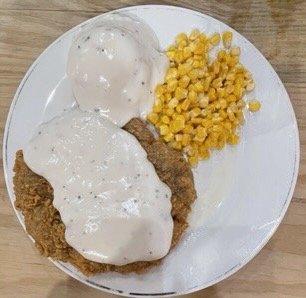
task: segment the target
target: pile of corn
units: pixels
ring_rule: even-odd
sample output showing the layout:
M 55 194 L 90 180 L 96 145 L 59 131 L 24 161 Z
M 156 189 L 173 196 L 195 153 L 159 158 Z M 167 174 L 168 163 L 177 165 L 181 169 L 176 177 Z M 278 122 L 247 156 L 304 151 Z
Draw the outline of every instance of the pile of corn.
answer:
M 176 38 L 175 43 L 168 48 L 167 55 L 170 61 L 170 66 L 166 74 L 164 83 L 157 86 L 155 92 L 156 98 L 152 112 L 148 115 L 148 119 L 159 131 L 161 138 L 172 147 L 185 153 L 191 165 L 196 165 L 199 160 L 209 158 L 211 149 L 221 149 L 227 144 L 236 144 L 240 141 L 236 130 L 244 121 L 243 109 L 246 105 L 242 98 L 245 92 L 253 90 L 254 82 L 250 73 L 239 62 L 240 49 L 236 47 L 231 47 L 232 33 L 227 31 L 222 34 L 215 34 L 209 37 L 197 30 L 193 30 L 189 36 L 184 33 L 179 34 Z M 224 48 L 217 53 L 216 58 L 210 62 L 208 55 L 210 50 L 221 42 L 221 37 Z M 254 112 L 260 109 L 260 103 L 252 100 L 249 104 L 249 110 Z

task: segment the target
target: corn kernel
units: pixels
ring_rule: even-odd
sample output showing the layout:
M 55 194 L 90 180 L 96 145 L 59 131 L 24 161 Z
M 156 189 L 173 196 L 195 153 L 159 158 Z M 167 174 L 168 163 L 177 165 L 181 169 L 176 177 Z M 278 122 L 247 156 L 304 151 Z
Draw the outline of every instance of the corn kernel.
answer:
M 194 84 L 190 83 L 188 87 L 188 91 L 195 91 Z
M 200 146 L 199 153 L 199 157 L 202 159 L 208 159 L 210 156 L 209 150 L 204 146 L 202 146 L 204 145 Z
M 235 102 L 231 102 L 229 106 L 229 107 L 233 113 L 237 113 L 238 109 L 238 108 Z
M 180 142 L 182 141 L 183 135 L 184 134 L 176 134 L 175 137 L 175 141 Z
M 186 47 L 184 48 L 183 49 L 183 55 L 184 59 L 188 59 L 188 58 L 192 57 L 192 51 L 190 47 Z
M 193 90 L 192 90 L 188 92 L 188 98 L 189 98 L 191 102 L 195 102 L 197 99 L 197 93 Z
M 183 52 L 182 50 L 179 50 L 175 52 L 174 57 L 174 61 L 177 63 L 181 63 L 184 59 Z
M 198 128 L 197 126 L 196 132 L 197 130 L 196 135 L 203 137 L 206 137 L 207 136 L 207 132 L 205 128 L 201 126 L 199 126 Z
M 212 35 L 209 41 L 210 41 L 210 43 L 214 46 L 218 45 L 220 41 L 221 37 L 220 39 L 220 34 L 218 33 L 216 33 Z
M 227 94 L 225 88 L 217 88 L 217 94 L 219 98 L 223 98 L 227 96 Z
M 175 39 L 175 40 L 177 44 L 181 42 L 182 41 L 186 41 L 187 43 L 188 39 L 188 37 L 185 33 L 181 33 L 177 35 Z
M 169 102 L 168 105 L 170 109 L 174 109 L 178 104 L 178 100 L 176 98 L 172 98 Z
M 238 112 L 237 110 L 236 117 L 239 121 L 239 124 L 242 124 L 240 125 L 244 124 L 245 119 L 244 118 L 243 112 L 240 110 Z
M 220 150 L 224 148 L 226 143 L 226 139 L 224 138 L 219 138 L 218 143 L 217 141 L 216 149 Z
M 175 45 L 171 45 L 167 47 L 167 51 L 175 51 L 176 50 L 176 46 Z
M 167 102 L 171 100 L 172 96 L 171 97 L 171 93 L 168 92 L 164 94 L 165 101 L 167 101 Z
M 171 147 L 177 150 L 181 150 L 182 149 L 182 145 L 181 142 L 174 141 L 173 140 L 170 144 Z
M 247 83 L 246 90 L 248 91 L 252 91 L 254 89 L 255 85 L 254 81 L 250 81 Z
M 184 127 L 183 131 L 185 134 L 189 134 L 192 133 L 193 129 L 193 126 L 189 124 L 188 124 Z
M 166 115 L 168 116 L 172 116 L 174 113 L 174 112 L 173 108 L 168 108 L 166 111 Z
M 203 84 L 199 81 L 194 84 L 195 90 L 195 91 L 200 92 L 204 91 Z
M 191 166 L 195 166 L 198 162 L 198 158 L 194 156 L 192 156 L 188 158 L 188 160 Z
M 161 136 L 162 135 L 166 135 L 170 132 L 169 128 L 170 127 L 165 124 L 164 124 L 159 127 L 160 131 Z
M 245 83 L 244 74 L 240 73 L 242 74 L 238 73 L 240 74 L 236 74 L 235 83 L 242 85 L 243 85 L 244 81 Z
M 187 67 L 185 67 L 187 66 L 183 64 L 179 64 L 178 67 L 178 75 L 181 76 L 186 75 L 188 71 Z
M 231 45 L 233 35 L 231 31 L 225 31 L 224 33 L 223 31 L 222 38 L 223 44 L 225 48 L 229 48 Z
M 213 124 L 217 124 L 222 122 L 223 120 L 224 119 L 220 116 L 218 117 L 214 117 L 212 120 Z
M 207 43 L 208 39 L 208 38 L 203 32 L 199 34 L 201 35 L 198 36 L 198 39 L 200 42 Z
M 244 73 L 244 77 L 248 80 L 251 80 L 252 78 L 252 76 L 250 72 L 249 71 L 245 71 Z
M 163 115 L 161 118 L 161 122 L 165 124 L 169 124 L 170 123 L 170 119 L 167 115 Z
M 197 60 L 195 62 L 194 60 L 192 66 L 195 68 L 200 68 L 201 66 L 201 61 Z
M 167 57 L 171 60 L 169 61 L 174 60 L 175 55 L 175 51 L 167 51 L 166 53 Z
M 189 72 L 189 76 L 191 80 L 193 80 L 197 79 L 198 75 L 198 73 L 199 73 L 197 69 L 193 69 Z
M 225 57 L 226 51 L 224 50 L 220 50 L 218 53 L 217 57 L 219 61 L 223 61 Z
M 241 51 L 240 52 L 240 48 L 238 47 L 232 47 L 230 52 L 231 54 L 231 55 L 235 56 L 239 56 Z
M 200 115 L 201 113 L 201 109 L 197 107 L 195 108 L 193 108 L 190 112 L 191 119 L 192 118 L 194 118 Z
M 174 138 L 174 134 L 170 132 L 171 133 L 169 133 L 162 138 L 167 142 L 169 142 L 173 140 Z
M 170 124 L 170 128 L 171 132 L 176 133 L 182 130 L 185 126 L 185 120 L 184 116 L 180 115 L 178 115 Z
M 181 50 L 182 50 L 187 46 L 188 42 L 185 40 L 183 40 L 179 42 L 177 46 L 178 49 Z M 183 54 L 184 56 L 184 51 Z
M 181 142 L 182 144 L 182 146 L 187 146 L 190 142 L 191 138 L 189 134 L 185 134 L 185 132 L 182 136 Z
M 185 99 L 181 105 L 182 110 L 187 111 L 189 107 L 191 102 L 189 98 Z
M 254 112 L 256 112 L 260 110 L 261 106 L 260 102 L 256 100 L 253 100 L 248 102 L 248 107 L 249 111 Z
M 213 125 L 211 128 L 211 132 L 216 132 L 221 133 L 223 130 L 222 126 L 217 124 Z M 216 118 L 217 117 L 213 118 L 216 119 Z
M 216 90 L 214 88 L 210 88 L 208 92 L 208 96 L 210 101 L 214 101 L 216 98 Z
M 229 132 L 232 128 L 232 126 L 230 121 L 225 121 L 223 124 L 223 126 L 227 129 L 225 130 L 229 130 Z
M 225 110 L 220 110 L 219 112 L 220 118 L 221 116 L 223 120 L 227 118 L 227 114 Z
M 245 102 L 243 100 L 239 100 L 239 102 L 238 100 L 236 104 L 238 106 L 236 107 L 243 108 L 245 107 Z
M 211 115 L 212 113 L 210 112 L 212 111 L 207 108 L 205 110 L 205 108 L 201 110 L 201 115 L 204 117 L 208 119 L 211 119 L 212 116 Z
M 221 98 L 220 101 L 220 108 L 223 109 L 227 108 L 227 101 L 225 99 Z
M 232 110 L 229 108 L 227 110 L 229 120 L 233 122 L 234 120 L 235 122 L 235 118 L 236 119 L 234 114 Z
M 182 114 L 184 117 L 186 122 L 190 120 L 191 118 L 188 111 L 184 112 Z
M 207 67 L 199 69 L 198 78 L 201 78 L 199 79 L 204 78 L 205 75 L 207 71 Z
M 234 95 L 238 98 L 241 98 L 242 96 L 243 89 L 242 88 L 240 84 L 235 84 L 234 87 L 234 93 L 233 91 Z
M 187 88 L 188 85 L 190 81 L 190 78 L 186 75 L 184 75 L 179 79 L 178 84 L 181 88 Z
M 228 73 L 226 77 L 226 80 L 229 81 L 234 81 L 235 79 L 235 73 Z
M 181 105 L 179 103 L 175 108 L 176 112 L 178 112 L 180 114 L 182 111 Z
M 167 83 L 167 91 L 170 92 L 174 92 L 176 89 L 178 85 L 178 83 L 177 79 L 173 78 L 171 79 L 169 79 Z
M 239 59 L 239 57 L 235 56 L 233 56 L 229 58 L 227 62 L 228 66 L 233 67 L 238 63 Z
M 188 93 L 188 90 L 180 87 L 177 87 L 175 91 L 175 96 L 177 100 L 180 100 L 186 98 Z
M 238 99 L 237 98 L 234 94 L 230 94 L 227 98 L 227 101 L 230 102 L 234 102 Z
M 202 93 L 200 93 L 204 95 L 202 96 L 199 95 L 199 104 L 200 108 L 204 108 L 208 106 L 209 102 L 209 100 L 208 96 L 207 96 Z
M 228 74 L 229 69 L 228 65 L 224 63 L 221 63 L 221 64 L 220 68 L 221 66 L 222 75 L 225 75 L 226 77 L 227 72 Z
M 153 107 L 153 112 L 158 113 L 162 111 L 162 107 L 161 103 L 156 104 L 156 102 Z
M 205 50 L 205 44 L 201 42 L 198 42 L 196 45 L 195 49 L 194 50 L 194 54 L 198 55 L 202 55 Z
M 194 31 L 193 29 L 189 36 L 189 40 L 193 41 L 194 40 L 200 35 L 200 31 L 198 29 L 194 29 Z
M 203 119 L 202 118 L 194 117 L 196 118 L 191 118 L 191 123 L 196 125 L 201 124 Z
M 177 69 L 172 67 L 173 68 L 169 68 L 167 71 L 165 79 L 166 81 L 170 79 L 174 79 L 178 77 L 178 71 Z
M 148 115 L 147 119 L 153 124 L 156 124 L 157 123 L 159 118 L 157 113 L 152 112 Z
M 156 86 L 155 93 L 157 96 L 162 95 L 165 91 L 165 86 L 164 85 L 160 85 L 160 84 Z
M 222 87 L 222 79 L 220 78 L 216 78 L 218 79 L 214 79 L 212 82 L 212 86 L 216 89 Z
M 239 136 L 235 134 L 231 134 L 228 139 L 228 143 L 232 145 L 235 145 L 239 143 Z
M 219 73 L 220 69 L 220 62 L 219 61 L 215 61 L 213 64 L 213 72 L 215 75 Z

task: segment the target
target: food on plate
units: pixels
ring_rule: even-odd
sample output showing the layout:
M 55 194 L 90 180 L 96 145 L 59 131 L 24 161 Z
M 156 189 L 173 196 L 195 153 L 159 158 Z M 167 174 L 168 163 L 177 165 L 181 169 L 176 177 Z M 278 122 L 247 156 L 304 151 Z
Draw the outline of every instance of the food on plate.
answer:
M 117 125 L 122 126 L 132 118 L 146 115 L 150 110 L 154 100 L 154 89 L 157 83 L 162 81 L 165 70 L 168 66 L 168 60 L 165 54 L 159 52 L 159 43 L 154 33 L 150 27 L 139 19 L 128 15 L 113 14 L 99 19 L 91 25 L 84 27 L 73 42 L 68 55 L 68 63 L 67 72 L 70 79 L 75 97 L 81 109 L 86 110 L 100 110 L 101 114 L 107 117 Z
M 191 165 L 195 165 L 201 160 L 209 158 L 211 149 L 222 149 L 227 143 L 233 145 L 239 142 L 238 128 L 244 123 L 244 116 L 243 111 L 245 104 L 243 97 L 245 93 L 253 90 L 255 85 L 251 73 L 239 62 L 240 48 L 231 46 L 233 33 L 226 30 L 222 35 L 224 48 L 219 50 L 214 58 L 209 57 L 209 52 L 220 43 L 221 38 L 218 32 L 209 37 L 195 28 L 188 37 L 184 32 L 176 36 L 175 43 L 168 48 L 167 55 L 170 61 L 170 65 L 165 76 L 164 83 L 157 86 L 155 90 L 156 98 L 152 111 L 147 118 L 158 130 L 162 139 L 172 147 L 185 153 Z M 255 101 L 249 103 L 249 110 L 253 112 L 260 110 L 260 103 Z
M 44 178 L 34 173 L 26 164 L 23 157 L 22 151 L 18 151 L 16 157 L 14 182 L 16 199 L 15 205 L 23 213 L 27 230 L 30 235 L 35 239 L 36 245 L 43 255 L 52 257 L 57 260 L 68 261 L 77 267 L 85 274 L 91 274 L 99 272 L 114 271 L 125 273 L 132 272 L 142 272 L 151 266 L 159 264 L 161 260 L 136 262 L 120 266 L 103 263 L 94 262 L 87 259 L 74 248 L 67 243 L 65 236 L 65 226 L 59 212 L 53 205 L 54 196 L 56 195 L 50 183 Z M 125 125 L 124 129 L 135 136 L 146 152 L 148 160 L 153 164 L 159 179 L 169 187 L 172 193 L 171 200 L 172 209 L 171 214 L 173 221 L 173 233 L 171 243 L 172 248 L 177 244 L 181 237 L 187 226 L 187 216 L 190 211 L 191 205 L 195 199 L 196 195 L 194 186 L 192 173 L 188 164 L 180 153 L 154 138 L 144 122 L 139 119 L 133 119 Z M 95 239 L 99 242 L 103 242 L 105 239 Z M 135 240 L 142 235 L 136 234 Z M 153 245 L 164 245 L 161 243 L 157 243 Z
M 260 102 L 256 100 L 252 100 L 247 103 L 247 104 L 249 111 L 254 112 L 256 112 L 260 110 L 261 106 Z
M 217 33 L 209 37 L 197 30 L 193 30 L 188 37 L 184 32 L 178 35 L 174 44 L 165 53 L 159 52 L 159 43 L 151 28 L 137 18 L 130 15 L 112 14 L 98 19 L 91 25 L 84 25 L 73 41 L 68 56 L 67 73 L 78 106 L 39 126 L 37 132 L 25 147 L 16 153 L 14 184 L 16 199 L 15 206 L 23 213 L 27 231 L 34 239 L 41 253 L 57 260 L 70 262 L 85 274 L 112 271 L 124 273 L 142 272 L 161 261 L 178 242 L 188 225 L 187 218 L 196 196 L 191 166 L 209 157 L 211 149 L 221 149 L 227 144 L 237 144 L 239 140 L 238 129 L 244 120 L 243 110 L 246 105 L 243 98 L 245 93 L 254 89 L 254 82 L 250 73 L 239 61 L 240 49 L 231 45 L 233 36 L 231 32 Z M 260 110 L 260 103 L 254 100 L 248 102 L 248 108 L 252 113 Z M 218 51 L 215 58 L 209 57 L 209 51 L 222 41 L 224 48 Z M 151 124 L 147 124 L 145 118 L 158 129 L 159 137 Z
M 42 176 L 52 185 L 54 192 L 53 206 L 60 212 L 62 220 L 66 227 L 65 236 L 67 243 L 73 247 L 88 260 L 117 265 L 123 265 L 137 261 L 149 261 L 162 258 L 167 254 L 170 248 L 173 228 L 173 221 L 171 216 L 170 189 L 159 179 L 153 166 L 148 160 L 146 152 L 139 143 L 136 138 L 97 113 L 85 112 L 78 109 L 74 109 L 40 126 L 37 135 L 33 137 L 23 151 L 24 159 L 29 168 L 34 172 Z

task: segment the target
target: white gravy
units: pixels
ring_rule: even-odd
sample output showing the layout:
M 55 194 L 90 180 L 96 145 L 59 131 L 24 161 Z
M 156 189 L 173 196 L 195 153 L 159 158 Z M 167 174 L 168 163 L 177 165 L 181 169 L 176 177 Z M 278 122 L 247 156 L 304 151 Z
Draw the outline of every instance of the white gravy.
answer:
M 173 229 L 173 221 L 171 216 L 170 189 L 158 177 L 152 164 L 147 160 L 146 153 L 134 136 L 123 130 L 95 112 L 86 112 L 75 109 L 40 126 L 38 132 L 24 150 L 24 157 L 27 164 L 34 172 L 46 178 L 54 188 L 54 205 L 59 211 L 66 228 L 65 235 L 66 241 L 87 259 L 98 262 L 121 265 L 137 261 L 148 261 L 158 259 L 166 255 L 170 248 Z
M 163 80 L 166 69 L 168 65 L 168 60 L 165 55 L 159 52 L 158 40 L 150 27 L 135 16 L 127 15 L 113 14 L 99 18 L 94 24 L 82 29 L 73 42 L 69 52 L 68 59 L 67 72 L 72 84 L 74 95 L 81 109 L 88 111 L 99 110 L 101 114 L 107 117 L 118 126 L 124 126 L 132 117 L 146 116 L 151 109 L 154 101 L 154 89 L 157 83 Z

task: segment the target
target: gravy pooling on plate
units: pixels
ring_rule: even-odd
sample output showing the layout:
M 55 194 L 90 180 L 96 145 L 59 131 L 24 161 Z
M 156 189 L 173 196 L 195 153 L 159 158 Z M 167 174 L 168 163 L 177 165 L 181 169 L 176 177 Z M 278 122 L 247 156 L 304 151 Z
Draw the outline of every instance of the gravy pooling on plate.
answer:
M 124 126 L 132 117 L 146 116 L 152 107 L 154 100 L 154 90 L 156 85 L 163 80 L 164 75 L 169 63 L 167 57 L 159 51 L 159 43 L 154 33 L 148 25 L 134 16 L 114 14 L 99 18 L 93 25 L 84 27 L 76 37 L 71 46 L 68 56 L 67 72 L 72 84 L 72 88 L 77 102 L 82 110 L 100 110 L 100 113 L 119 126 Z
M 173 229 L 173 221 L 171 215 L 170 190 L 168 186 L 160 181 L 153 166 L 147 159 L 146 153 L 134 136 L 131 135 L 97 113 L 93 112 L 86 112 L 75 109 L 40 126 L 38 132 L 24 150 L 24 158 L 31 170 L 47 179 L 54 189 L 54 205 L 59 211 L 66 228 L 65 235 L 66 241 L 87 259 L 98 262 L 120 265 L 142 260 L 150 261 L 161 258 L 167 254 L 170 248 Z

